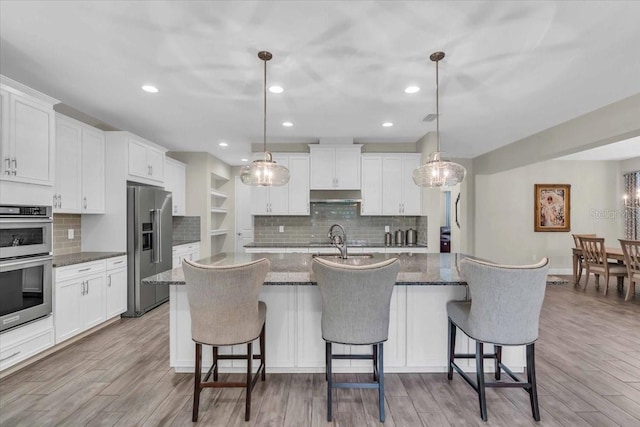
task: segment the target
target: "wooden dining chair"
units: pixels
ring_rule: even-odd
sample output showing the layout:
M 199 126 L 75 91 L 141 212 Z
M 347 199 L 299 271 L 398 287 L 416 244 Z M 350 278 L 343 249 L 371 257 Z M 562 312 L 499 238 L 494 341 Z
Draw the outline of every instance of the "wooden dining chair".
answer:
M 640 282 L 640 240 L 629 240 L 619 239 L 624 256 L 627 273 L 629 280 L 625 301 L 629 301 L 635 293 L 635 286 L 636 282 Z
M 596 288 L 599 289 L 599 276 L 604 275 L 605 286 L 604 293 L 606 295 L 608 291 L 608 285 L 610 276 L 627 276 L 627 268 L 623 265 L 609 262 L 607 257 L 604 238 L 592 237 L 579 237 L 582 249 L 585 265 L 586 263 L 586 276 L 584 290 L 586 290 L 589 278 L 589 274 L 593 273 L 595 277 Z
M 582 274 L 583 270 L 586 268 L 586 264 L 584 262 L 584 256 L 580 255 L 578 262 L 576 276 L 576 284 L 579 284 Z M 574 241 L 574 247 L 578 249 L 582 249 L 579 239 L 581 237 L 596 237 L 596 234 L 572 234 Z

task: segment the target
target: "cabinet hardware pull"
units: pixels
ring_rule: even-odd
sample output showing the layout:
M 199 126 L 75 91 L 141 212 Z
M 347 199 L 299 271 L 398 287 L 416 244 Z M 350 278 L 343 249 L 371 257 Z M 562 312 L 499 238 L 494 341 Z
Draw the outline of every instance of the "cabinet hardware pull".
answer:
M 84 288 L 85 281 L 82 281 L 81 284 L 81 295 L 85 295 Z
M 89 290 L 89 282 L 87 279 L 86 284 L 86 293 L 88 296 Z
M 82 272 L 91 270 L 91 267 L 89 267 L 87 268 L 80 269 L 77 271 Z
M 123 263 L 123 260 L 119 260 L 121 261 L 117 261 L 113 263 L 114 265 Z
M 83 199 L 84 203 L 84 209 L 87 209 L 87 199 L 86 195 Z
M 112 281 L 111 277 L 111 273 L 110 275 L 109 273 L 108 278 L 109 279 L 108 282 L 107 286 L 110 287 L 111 287 L 111 279 Z
M 8 174 L 9 172 L 10 167 L 11 169 L 11 161 L 9 157 L 6 157 L 5 159 L 6 165 L 6 169 L 8 170 L 4 171 Z
M 22 352 L 20 351 L 18 351 L 4 358 L 0 359 L 0 362 L 3 362 L 16 356 Z
M 18 166 L 17 165 L 17 158 L 14 157 L 12 160 L 14 166 L 14 170 L 17 170 Z

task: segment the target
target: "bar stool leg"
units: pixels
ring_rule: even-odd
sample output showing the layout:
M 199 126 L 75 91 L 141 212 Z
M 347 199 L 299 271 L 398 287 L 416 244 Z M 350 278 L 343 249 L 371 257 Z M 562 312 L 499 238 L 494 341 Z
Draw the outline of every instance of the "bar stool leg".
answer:
M 483 363 L 484 357 L 483 343 L 476 341 L 476 360 L 477 382 L 479 401 L 480 407 L 481 417 L 483 421 L 487 421 L 486 397 L 485 390 L 484 371 L 484 367 Z
M 245 421 L 249 421 L 250 419 L 251 398 L 252 370 L 252 361 L 253 357 L 252 352 L 252 342 L 247 343 L 247 363 L 246 386 L 246 396 L 245 417 Z
M 330 342 L 326 342 L 326 365 L 327 387 L 327 421 L 332 421 L 332 351 Z
M 535 368 L 535 354 L 534 345 L 533 343 L 526 346 L 527 379 L 527 380 L 531 385 L 529 391 L 533 417 L 535 421 L 540 421 L 540 414 L 539 410 L 537 390 Z
M 373 380 L 375 383 L 378 379 L 378 346 L 379 345 L 376 344 L 372 345 L 372 347 L 373 355 L 372 353 L 373 363 Z
M 260 352 L 261 356 L 260 360 L 263 367 L 261 375 L 261 381 L 265 381 L 266 379 L 266 361 L 265 363 L 266 357 L 266 344 L 265 346 L 266 340 L 266 321 L 261 331 L 260 338 Z
M 213 353 L 213 362 L 214 366 L 213 375 L 213 381 L 218 381 L 218 347 L 214 346 L 212 347 Z
M 501 370 L 500 366 L 502 354 L 502 346 L 498 345 L 494 345 L 495 349 L 495 379 L 500 381 L 501 377 Z
M 383 343 L 379 343 L 374 347 L 378 347 L 377 351 L 379 360 L 378 365 L 378 377 L 379 399 L 379 410 L 380 420 L 383 424 L 385 421 L 384 396 L 384 378 L 383 349 Z
M 192 421 L 196 422 L 198 418 L 199 404 L 199 400 L 201 388 L 200 386 L 201 378 L 201 362 L 202 344 L 198 343 L 195 343 L 195 360 L 194 383 L 194 397 L 193 406 Z
M 448 374 L 447 376 L 448 380 L 452 380 L 453 376 L 453 367 L 455 350 L 456 328 L 450 318 L 448 321 L 448 345 L 449 353 L 448 370 Z

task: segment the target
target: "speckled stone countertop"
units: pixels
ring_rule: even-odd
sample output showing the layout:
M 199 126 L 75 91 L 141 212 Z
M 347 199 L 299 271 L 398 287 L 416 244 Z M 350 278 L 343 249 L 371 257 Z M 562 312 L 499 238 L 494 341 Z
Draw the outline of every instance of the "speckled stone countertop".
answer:
M 299 248 L 307 247 L 311 248 L 316 247 L 332 247 L 333 245 L 329 242 L 277 242 L 259 242 L 261 243 L 252 242 L 243 246 L 246 248 Z M 365 248 L 369 247 L 374 248 L 378 248 L 385 247 L 384 243 L 370 243 L 362 241 L 358 241 L 354 242 L 347 242 L 347 247 L 360 248 Z M 410 246 L 399 246 L 393 245 L 388 247 L 396 248 L 400 248 L 402 247 L 409 248 L 413 247 L 426 248 L 426 245 L 417 244 Z
M 368 259 L 358 258 L 356 254 L 348 260 L 332 259 L 338 262 L 360 265 L 378 262 L 394 257 L 400 258 L 400 271 L 395 285 L 466 285 L 465 281 L 460 278 L 457 266 L 459 261 L 469 256 L 456 253 L 444 254 L 373 254 L 373 257 Z M 312 270 L 312 254 L 288 253 L 273 254 L 259 253 L 221 253 L 214 256 L 200 260 L 199 263 L 209 265 L 230 265 L 244 263 L 263 258 L 271 260 L 271 268 L 265 280 L 265 285 L 316 285 Z M 177 285 L 185 285 L 182 267 L 142 279 L 142 283 L 152 285 L 164 284 Z M 568 282 L 550 275 L 547 284 L 562 284 Z
M 57 255 L 53 257 L 53 267 L 62 267 L 81 263 L 106 259 L 119 256 L 126 255 L 126 252 L 81 252 L 77 253 L 63 255 Z
M 460 254 L 421 254 L 417 255 L 401 254 L 372 254 L 373 258 L 363 259 L 355 254 L 346 260 L 335 259 L 336 262 L 341 262 L 360 265 L 373 263 L 394 257 L 399 258 L 401 263 L 397 284 L 406 285 L 463 285 L 467 283 L 460 280 L 456 266 L 458 261 L 467 256 Z M 278 254 L 256 253 L 220 253 L 211 257 L 199 260 L 199 263 L 211 265 L 230 265 L 248 262 L 262 258 L 268 258 L 271 262 L 271 267 L 265 281 L 265 285 L 315 285 L 311 267 L 313 254 L 284 253 Z M 164 284 L 181 285 L 185 284 L 182 268 L 178 268 L 143 279 L 141 283 L 150 284 Z
M 172 242 L 172 246 L 177 246 L 185 244 L 195 243 L 199 243 L 200 242 L 199 238 L 198 240 L 175 240 Z

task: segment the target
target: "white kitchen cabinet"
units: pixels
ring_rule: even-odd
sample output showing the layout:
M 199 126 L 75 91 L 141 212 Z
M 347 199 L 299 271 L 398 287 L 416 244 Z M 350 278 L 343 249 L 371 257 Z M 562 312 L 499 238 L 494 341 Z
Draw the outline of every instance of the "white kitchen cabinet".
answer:
M 361 160 L 361 193 L 362 197 L 361 208 L 361 215 L 382 215 L 382 155 L 378 154 L 363 154 Z
M 55 284 L 54 288 L 53 307 L 56 343 L 57 344 L 99 324 L 106 320 L 105 294 L 106 290 L 106 262 L 102 260 L 62 267 L 54 269 Z
M 82 213 L 91 214 L 101 214 L 105 212 L 105 140 L 104 132 L 98 129 L 87 126 L 82 127 Z
M 290 180 L 288 184 L 283 186 L 263 187 L 251 187 L 251 211 L 252 215 L 309 215 L 309 156 L 305 154 L 297 154 L 273 153 L 273 160 L 289 169 L 290 173 Z M 256 158 L 261 158 L 263 154 L 259 154 Z
M 186 203 L 185 204 L 186 182 L 186 165 L 183 163 L 168 157 L 165 157 L 165 190 L 172 192 L 172 212 L 173 216 L 184 216 Z
M 126 256 L 120 256 L 106 260 L 106 285 L 105 300 L 106 320 L 110 319 L 124 313 L 127 309 L 127 260 Z
M 408 153 L 404 154 L 387 154 L 382 157 L 382 215 L 407 216 L 416 216 L 421 215 L 421 188 L 416 185 L 412 179 L 412 171 L 420 165 L 420 154 L 414 153 Z
M 53 316 L 46 317 L 6 331 L 0 334 L 0 371 L 4 370 L 41 352 L 53 346 L 55 337 L 54 338 Z
M 165 152 L 153 146 L 145 141 L 141 138 L 132 135 L 128 135 L 128 171 L 129 175 L 158 183 L 164 182 Z
M 361 186 L 360 183 L 361 176 L 360 172 L 361 164 L 361 145 L 357 144 L 353 144 L 346 146 L 339 146 L 310 144 L 310 190 L 335 190 L 340 189 L 359 190 Z
M 58 101 L 2 76 L 0 87 L 2 123 L 1 140 L 0 148 L 2 161 L 0 168 L 0 179 L 2 180 L 49 186 L 53 186 L 55 161 L 55 116 L 53 107 Z
M 56 118 L 56 176 L 54 188 L 53 207 L 55 213 L 75 213 L 98 214 L 104 213 L 105 207 L 105 137 L 102 131 L 57 113 Z
M 201 258 L 199 252 L 200 246 L 199 242 L 192 243 L 174 246 L 172 250 L 172 268 L 176 268 L 182 266 L 182 259 L 187 259 L 190 261 L 196 261 Z

